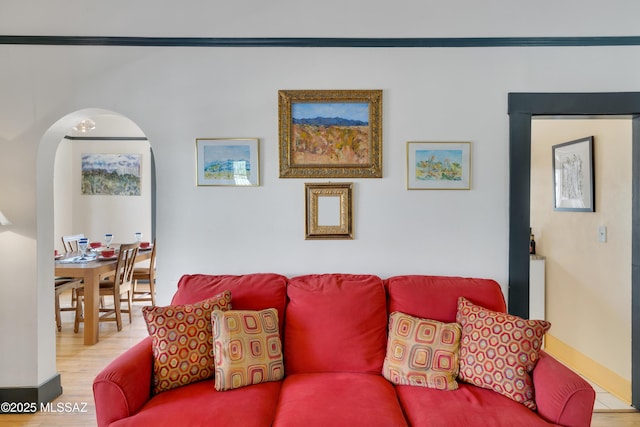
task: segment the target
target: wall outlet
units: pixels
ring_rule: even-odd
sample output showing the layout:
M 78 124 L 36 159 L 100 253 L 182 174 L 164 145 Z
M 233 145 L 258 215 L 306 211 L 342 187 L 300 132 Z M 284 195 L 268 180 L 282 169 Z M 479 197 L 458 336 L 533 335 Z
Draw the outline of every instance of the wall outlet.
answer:
M 607 239 L 607 227 L 605 226 L 602 226 L 598 227 L 598 241 L 601 243 L 606 243 Z

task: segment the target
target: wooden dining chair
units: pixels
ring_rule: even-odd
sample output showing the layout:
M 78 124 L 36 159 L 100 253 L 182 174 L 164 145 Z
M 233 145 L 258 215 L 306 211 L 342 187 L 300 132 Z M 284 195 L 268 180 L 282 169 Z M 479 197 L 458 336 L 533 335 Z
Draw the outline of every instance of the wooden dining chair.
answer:
M 109 296 L 113 297 L 113 308 L 109 307 L 100 307 L 99 312 L 99 322 L 115 321 L 117 326 L 118 331 L 122 331 L 122 312 L 128 313 L 129 317 L 129 324 L 132 320 L 132 295 L 133 271 L 139 243 L 121 244 L 116 265 L 115 273 L 108 278 L 100 282 L 99 287 L 99 293 L 100 297 Z M 77 290 L 78 301 L 76 305 L 76 311 L 74 328 L 74 332 L 77 333 L 79 329 L 79 323 L 84 321 L 83 305 L 84 297 L 84 287 Z M 127 309 L 122 309 L 121 304 L 126 301 L 128 305 Z M 125 299 L 122 295 L 126 295 Z
M 56 278 L 54 282 L 55 298 L 55 315 L 57 330 L 62 331 L 61 311 L 76 311 L 76 308 L 73 299 L 75 292 L 78 288 L 82 287 L 83 283 L 81 279 L 67 278 Z M 72 293 L 72 306 L 60 307 L 60 294 L 70 290 Z
M 154 238 L 150 261 L 148 267 L 134 268 L 133 275 L 133 302 L 150 301 L 152 306 L 156 306 L 155 299 L 155 289 L 156 273 L 155 268 L 156 250 L 157 248 L 156 241 Z M 148 283 L 148 291 L 140 286 L 139 285 Z
M 72 235 L 63 235 L 61 239 L 63 244 L 64 251 L 67 253 L 73 252 L 77 252 L 79 250 L 78 246 L 78 242 L 81 238 L 85 238 L 85 235 L 82 233 L 78 234 Z M 77 297 L 76 293 L 76 289 L 72 289 L 72 306 L 75 307 L 76 305 Z M 101 305 L 104 301 L 101 297 Z M 63 279 L 62 277 L 58 279 Z
M 76 234 L 74 235 L 70 235 L 62 236 L 62 241 L 65 252 L 77 252 L 78 250 L 78 242 L 80 239 L 85 237 L 84 234 Z

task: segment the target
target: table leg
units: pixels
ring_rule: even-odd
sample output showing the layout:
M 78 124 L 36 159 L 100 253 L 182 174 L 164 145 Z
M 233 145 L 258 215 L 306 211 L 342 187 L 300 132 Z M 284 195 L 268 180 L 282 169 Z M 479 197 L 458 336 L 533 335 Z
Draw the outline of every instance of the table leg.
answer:
M 95 274 L 85 276 L 84 283 L 84 345 L 93 345 L 98 342 L 99 320 L 99 275 Z

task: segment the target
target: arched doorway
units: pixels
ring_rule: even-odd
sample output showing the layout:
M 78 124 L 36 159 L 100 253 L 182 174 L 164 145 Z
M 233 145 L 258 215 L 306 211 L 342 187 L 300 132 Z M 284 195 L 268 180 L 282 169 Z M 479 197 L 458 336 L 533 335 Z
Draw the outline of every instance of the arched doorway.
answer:
M 72 129 L 83 120 L 93 118 L 108 117 L 137 128 L 136 124 L 128 118 L 118 113 L 98 108 L 89 108 L 70 113 L 57 121 L 44 133 L 38 146 L 36 162 L 36 188 L 37 212 L 36 216 L 37 230 L 36 236 L 37 244 L 36 252 L 37 256 L 36 268 L 37 286 L 37 309 L 38 315 L 37 331 L 39 370 L 41 376 L 50 380 L 46 381 L 46 390 L 38 400 L 43 401 L 51 401 L 62 393 L 59 376 L 56 371 L 56 342 L 55 327 L 51 326 L 54 318 L 53 296 L 53 259 L 52 255 L 55 243 L 61 239 L 56 233 L 55 219 L 54 182 L 56 155 L 61 143 L 74 135 Z M 155 166 L 152 152 L 149 145 L 147 162 L 149 180 L 144 184 L 150 198 L 150 239 L 155 235 Z M 106 135 L 97 133 L 91 137 L 110 138 L 115 141 L 126 135 Z

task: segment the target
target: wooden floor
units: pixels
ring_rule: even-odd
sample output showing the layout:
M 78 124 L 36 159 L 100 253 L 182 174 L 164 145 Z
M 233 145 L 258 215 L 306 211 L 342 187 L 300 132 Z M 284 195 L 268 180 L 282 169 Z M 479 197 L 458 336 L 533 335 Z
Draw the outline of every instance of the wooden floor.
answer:
M 10 414 L 0 415 L 0 427 L 11 426 L 39 426 L 43 427 L 64 426 L 68 427 L 85 426 L 95 426 L 96 422 L 92 391 L 92 382 L 97 373 L 115 357 L 148 335 L 140 309 L 146 303 L 137 303 L 134 308 L 133 321 L 130 325 L 125 315 L 123 330 L 117 333 L 114 323 L 100 323 L 100 342 L 93 346 L 84 346 L 82 329 L 79 334 L 73 334 L 73 314 L 69 312 L 63 313 L 63 331 L 57 333 L 57 369 L 61 376 L 63 394 L 52 403 L 67 404 L 70 408 L 85 409 L 83 413 L 40 412 L 33 414 Z M 640 412 L 598 412 L 593 415 L 592 427 L 640 427 Z M 56 326 L 52 323 L 52 329 Z
M 147 335 L 146 326 L 141 314 L 141 307 L 149 303 L 134 303 L 133 316 L 133 322 L 129 325 L 127 314 L 123 314 L 123 331 L 117 332 L 115 322 L 104 322 L 99 325 L 100 342 L 93 346 L 84 346 L 83 341 L 83 324 L 80 325 L 80 330 L 78 334 L 73 333 L 73 312 L 62 312 L 63 332 L 57 332 L 57 370 L 60 374 L 63 390 L 63 394 L 54 401 L 53 405 L 68 404 L 74 410 L 74 406 L 79 410 L 86 409 L 86 412 L 79 413 L 41 412 L 34 414 L 6 414 L 0 415 L 0 426 L 40 426 L 44 427 L 63 426 L 73 427 L 80 426 L 96 426 L 95 408 L 92 391 L 92 383 L 95 376 L 113 359 Z M 61 305 L 68 305 L 69 295 L 63 295 Z M 51 327 L 55 330 L 54 320 Z

